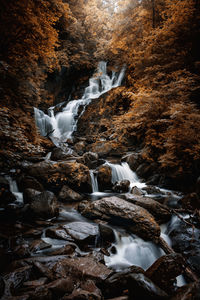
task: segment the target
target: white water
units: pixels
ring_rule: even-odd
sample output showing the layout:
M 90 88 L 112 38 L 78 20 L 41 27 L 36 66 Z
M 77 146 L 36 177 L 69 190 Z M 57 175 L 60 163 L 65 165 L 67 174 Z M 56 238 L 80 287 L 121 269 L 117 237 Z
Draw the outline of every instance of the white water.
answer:
M 55 114 L 54 111 L 55 107 L 49 108 L 47 115 L 42 111 L 36 108 L 34 110 L 36 124 L 40 131 L 41 135 L 45 136 L 49 135 L 52 140 L 56 146 L 61 146 L 67 139 L 71 137 L 77 126 L 79 109 L 81 106 L 83 107 L 81 115 L 82 115 L 86 107 L 92 100 L 92 99 L 96 99 L 113 88 L 120 86 L 124 76 L 125 71 L 125 67 L 118 73 L 113 71 L 111 77 L 107 73 L 107 66 L 106 62 L 100 62 L 97 71 L 96 75 L 89 80 L 89 86 L 85 90 L 84 94 L 82 98 L 78 100 L 73 100 L 69 102 L 62 110 L 62 111 Z M 61 103 L 56 107 L 61 106 Z
M 94 193 L 98 193 L 99 191 L 97 177 L 95 173 L 94 174 L 94 170 L 90 170 L 90 174 L 92 187 L 92 192 Z
M 16 181 L 11 178 L 12 177 L 6 176 L 7 181 L 8 180 L 10 187 L 10 191 L 14 194 L 16 198 L 16 202 L 20 203 L 18 204 L 23 204 L 23 193 L 19 192 Z
M 115 246 L 116 253 L 113 255 L 110 249 L 110 256 L 104 256 L 104 259 L 107 266 L 116 270 L 119 271 L 125 268 L 129 267 L 133 265 L 141 267 L 146 270 L 159 258 L 165 254 L 163 250 L 157 246 L 152 242 L 148 241 L 144 241 L 144 240 L 135 235 L 123 235 L 114 229 L 115 237 L 115 243 L 111 246 Z M 172 245 L 171 240 L 168 235 L 168 224 L 161 225 L 161 237 L 167 242 L 170 247 Z M 179 275 L 176 279 L 177 279 L 177 286 L 182 286 L 186 284 L 186 282 L 183 276 Z M 169 224 L 174 224 L 178 217 L 173 217 Z
M 130 182 L 130 188 L 137 186 L 138 188 L 142 188 L 146 186 L 146 184 L 141 182 L 140 181 L 137 176 L 136 173 L 131 170 L 127 162 L 122 162 L 121 166 L 120 164 L 113 164 L 108 162 L 104 163 L 109 166 L 112 170 L 112 183 L 115 184 L 115 182 L 123 180 L 129 180 Z

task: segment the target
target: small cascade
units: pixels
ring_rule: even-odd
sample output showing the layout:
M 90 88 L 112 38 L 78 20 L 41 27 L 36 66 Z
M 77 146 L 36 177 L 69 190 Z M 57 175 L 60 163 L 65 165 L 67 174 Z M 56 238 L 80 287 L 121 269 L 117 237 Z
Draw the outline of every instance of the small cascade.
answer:
M 94 174 L 94 170 L 90 170 L 90 174 L 92 186 L 92 192 L 94 193 L 98 193 L 99 191 L 97 178 L 95 172 Z
M 105 256 L 104 258 L 107 266 L 112 268 L 118 271 L 130 266 L 134 265 L 142 267 L 145 270 L 151 266 L 159 257 L 163 255 L 163 251 L 154 244 L 155 243 L 145 241 L 135 235 L 123 236 L 117 231 L 115 230 L 116 243 L 113 245 L 116 249 L 116 253 L 109 256 Z
M 116 87 L 120 85 L 123 79 L 125 71 L 125 67 L 124 66 L 120 72 L 115 72 L 113 71 L 111 77 L 107 73 L 107 66 L 106 62 L 100 62 L 98 66 L 97 73 L 94 77 L 90 78 L 89 85 L 85 90 L 83 97 L 81 99 L 69 101 L 67 105 L 63 107 L 61 111 L 55 114 L 55 108 L 60 108 L 64 105 L 62 103 L 48 109 L 48 114 L 46 114 L 42 111 L 34 107 L 34 112 L 35 116 L 36 124 L 42 136 L 49 136 L 57 147 L 61 147 L 64 142 L 69 138 L 70 138 L 77 127 L 79 109 L 82 105 L 82 111 L 80 115 L 84 113 L 86 107 L 93 99 L 97 99 L 103 94 Z
M 138 188 L 142 188 L 146 186 L 145 183 L 141 183 L 138 178 L 135 172 L 132 171 L 129 166 L 128 163 L 124 162 L 123 161 L 121 165 L 119 164 L 114 164 L 107 162 L 106 161 L 106 165 L 108 165 L 112 170 L 112 182 L 113 184 L 118 181 L 125 180 L 129 180 L 130 182 L 130 187 L 137 186 Z
M 16 203 L 23 204 L 23 193 L 19 192 L 16 181 L 11 178 L 12 177 L 6 176 L 6 178 L 8 181 L 10 186 L 10 190 L 15 196 L 17 200 L 15 201 L 18 202 Z

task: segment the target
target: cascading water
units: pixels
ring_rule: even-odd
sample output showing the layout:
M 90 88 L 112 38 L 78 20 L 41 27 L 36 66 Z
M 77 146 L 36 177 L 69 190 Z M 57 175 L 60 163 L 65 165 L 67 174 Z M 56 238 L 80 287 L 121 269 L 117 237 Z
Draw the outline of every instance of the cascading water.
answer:
M 138 188 L 142 188 L 146 186 L 145 183 L 141 183 L 138 178 L 135 172 L 132 171 L 129 166 L 128 163 L 124 162 L 120 165 L 121 164 L 114 164 L 107 162 L 106 161 L 106 165 L 108 165 L 112 170 L 112 182 L 113 184 L 118 181 L 125 180 L 129 180 L 130 182 L 130 187 L 137 186 Z
M 99 192 L 98 183 L 97 178 L 94 173 L 94 170 L 90 170 L 90 174 L 92 187 L 92 192 L 95 193 Z
M 10 176 L 6 176 L 7 181 L 8 180 L 10 187 L 10 191 L 14 194 L 16 198 L 16 202 L 19 204 L 23 205 L 23 193 L 19 192 L 19 191 L 16 181 L 11 178 Z
M 34 109 L 36 124 L 40 131 L 41 135 L 45 136 L 49 135 L 52 140 L 56 146 L 60 147 L 67 139 L 71 137 L 73 133 L 76 129 L 78 120 L 77 116 L 79 111 L 80 106 L 84 106 L 81 113 L 82 116 L 86 106 L 90 103 L 92 99 L 97 99 L 103 94 L 116 87 L 120 85 L 123 79 L 125 71 L 125 67 L 118 73 L 113 71 L 111 77 L 107 73 L 107 66 L 106 62 L 100 62 L 97 71 L 96 76 L 92 77 L 89 81 L 89 86 L 86 88 L 82 99 L 70 101 L 62 110 L 62 111 L 56 114 L 54 112 L 55 107 L 49 108 L 47 115 L 42 111 L 34 107 Z M 60 103 L 58 106 L 61 107 Z

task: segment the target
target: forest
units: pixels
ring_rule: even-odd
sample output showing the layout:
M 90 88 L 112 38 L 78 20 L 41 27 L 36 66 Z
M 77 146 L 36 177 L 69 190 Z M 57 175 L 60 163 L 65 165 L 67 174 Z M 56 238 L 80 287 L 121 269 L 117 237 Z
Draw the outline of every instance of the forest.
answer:
M 200 0 L 78 0 L 0 0 L 0 174 L 0 299 L 6 300 L 63 299 L 111 299 L 115 300 L 160 299 L 185 300 L 200 299 L 200 241 L 200 31 Z M 152 256 L 156 256 L 148 263 L 144 257 Z M 132 260 L 134 255 L 143 262 Z M 179 275 L 183 284 L 178 284 Z

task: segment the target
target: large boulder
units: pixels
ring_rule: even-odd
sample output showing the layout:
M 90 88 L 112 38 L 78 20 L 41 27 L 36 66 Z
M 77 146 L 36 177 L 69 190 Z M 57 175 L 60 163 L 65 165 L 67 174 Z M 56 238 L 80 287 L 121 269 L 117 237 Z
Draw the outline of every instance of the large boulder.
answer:
M 92 202 L 82 202 L 79 206 L 80 211 L 84 216 L 92 219 L 96 219 L 96 218 L 105 220 L 115 224 L 121 225 L 124 227 L 128 228 L 129 231 L 138 235 L 145 239 L 157 241 L 160 235 L 160 227 L 156 222 L 153 217 L 147 210 L 143 208 L 128 202 L 122 199 L 112 196 L 114 197 L 108 197 Z
M 99 187 L 100 191 L 103 191 L 107 189 L 111 189 L 113 185 L 112 182 L 112 172 L 111 168 L 107 165 L 103 165 L 98 168 L 97 177 Z
M 55 196 L 52 192 L 48 191 L 46 191 L 35 195 L 36 196 L 32 198 L 32 200 L 29 204 L 28 212 L 34 217 L 38 218 L 38 217 L 46 219 L 51 218 L 58 216 L 59 212 L 59 210 L 56 197 Z
M 56 161 L 66 161 L 77 155 L 75 152 L 69 149 L 67 150 L 69 151 L 65 151 L 59 148 L 56 148 L 52 151 L 51 156 L 51 160 Z
M 76 190 L 83 192 L 92 192 L 91 182 L 89 170 L 85 165 L 75 162 L 71 162 L 63 161 L 55 163 L 51 161 L 45 161 L 34 164 L 28 168 L 27 167 L 27 172 L 29 175 L 34 177 L 44 184 L 48 189 L 58 191 L 61 185 L 65 184 Z
M 63 227 L 68 234 L 79 244 L 93 244 L 94 246 L 96 238 L 99 233 L 98 227 L 96 224 L 92 224 L 84 222 L 73 222 L 63 226 Z
M 174 285 L 176 282 L 176 277 L 182 274 L 185 268 L 185 261 L 182 256 L 181 254 L 173 253 L 171 254 L 162 256 L 157 260 L 153 264 L 146 272 L 145 275 L 149 278 L 156 284 L 165 291 L 170 294 L 174 292 Z
M 157 222 L 162 223 L 166 222 L 167 221 L 171 218 L 171 214 L 169 209 L 164 205 L 150 198 L 142 196 L 127 194 L 126 196 L 125 194 L 125 199 L 130 202 L 137 205 L 142 207 L 148 210 L 155 218 Z
M 64 201 L 81 201 L 83 198 L 80 194 L 76 192 L 66 185 L 64 185 L 59 193 L 58 198 L 59 200 Z
M 90 168 L 90 169 L 94 169 L 97 168 L 98 164 L 98 154 L 93 152 L 86 152 L 85 154 L 84 152 L 83 158 L 82 156 L 84 164 Z
M 41 192 L 45 190 L 44 189 L 41 183 L 37 180 L 34 178 L 30 176 L 23 176 L 25 175 L 21 176 L 17 179 L 17 183 L 20 191 L 25 191 L 25 189 L 33 189 Z
M 129 154 L 123 157 L 122 160 L 122 161 L 126 161 L 129 165 L 132 170 L 135 171 L 136 171 L 136 170 L 143 161 L 142 157 L 140 153 L 133 153 Z

